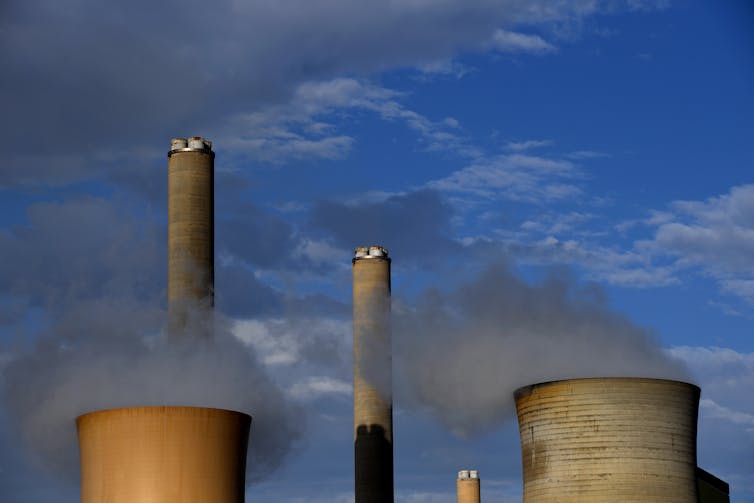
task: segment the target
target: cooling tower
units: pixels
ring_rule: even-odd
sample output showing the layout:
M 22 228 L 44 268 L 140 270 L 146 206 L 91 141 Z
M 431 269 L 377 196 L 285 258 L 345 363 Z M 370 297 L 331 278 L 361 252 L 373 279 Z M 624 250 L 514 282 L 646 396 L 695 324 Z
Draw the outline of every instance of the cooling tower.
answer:
M 251 419 L 247 414 L 219 409 L 184 407 L 138 407 L 106 410 L 85 414 L 77 418 L 81 466 L 81 503 L 244 503 L 246 453 Z
M 477 470 L 462 470 L 458 472 L 457 487 L 457 503 L 480 503 L 480 481 Z
M 172 140 L 168 159 L 168 275 L 169 333 L 175 335 L 189 330 L 201 330 L 197 322 L 207 318 L 201 314 L 213 306 L 214 274 L 214 153 L 210 142 L 200 137 L 195 137 L 187 139 L 177 138 Z
M 667 380 L 636 378 L 592 378 L 549 382 L 523 387 L 515 392 L 522 452 L 524 488 L 524 503 L 696 503 L 696 440 L 697 418 L 700 389 L 692 384 Z
M 392 374 L 390 311 L 391 288 L 390 281 L 390 261 L 387 250 L 377 245 L 367 248 L 357 248 L 353 262 L 354 425 L 355 443 L 355 503 L 388 503 L 393 501 L 393 444 L 392 421 Z

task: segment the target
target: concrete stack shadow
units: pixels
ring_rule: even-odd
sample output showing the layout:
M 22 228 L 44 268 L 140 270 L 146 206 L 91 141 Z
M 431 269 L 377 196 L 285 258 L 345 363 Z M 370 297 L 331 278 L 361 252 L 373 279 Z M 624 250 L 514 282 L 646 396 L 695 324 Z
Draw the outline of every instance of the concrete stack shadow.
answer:
M 393 442 L 392 419 L 392 372 L 390 306 L 390 268 L 391 262 L 386 249 L 379 246 L 356 248 L 353 263 L 353 325 L 354 367 L 354 428 L 355 468 L 355 503 L 389 503 L 393 501 Z

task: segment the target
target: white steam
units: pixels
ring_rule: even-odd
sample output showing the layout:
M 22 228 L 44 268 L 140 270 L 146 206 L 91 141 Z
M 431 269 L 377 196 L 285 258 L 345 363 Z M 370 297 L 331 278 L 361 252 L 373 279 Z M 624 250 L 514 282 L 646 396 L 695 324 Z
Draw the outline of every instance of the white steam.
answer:
M 538 286 L 527 285 L 504 267 L 498 266 L 486 271 L 480 278 L 449 293 L 434 290 L 426 292 L 413 308 L 397 305 L 394 309 L 394 356 L 399 395 L 405 404 L 419 404 L 460 435 L 489 430 L 514 412 L 513 392 L 519 387 L 549 380 L 602 376 L 634 376 L 679 379 L 687 378 L 683 365 L 665 355 L 647 332 L 606 307 L 598 290 L 580 291 L 563 279 L 553 278 Z
M 17 356 L 5 367 L 3 383 L 6 404 L 24 440 L 42 465 L 70 477 L 75 477 L 79 468 L 75 419 L 80 414 L 102 409 L 135 406 L 170 405 L 212 407 L 241 411 L 252 415 L 247 482 L 259 480 L 279 466 L 299 436 L 301 426 L 293 419 L 301 416 L 266 375 L 261 365 L 247 347 L 217 323 L 213 323 L 214 337 L 187 336 L 169 340 L 161 334 L 122 333 L 112 324 L 96 324 L 91 318 L 84 324 L 106 330 L 108 325 L 115 333 L 71 333 L 63 320 L 54 335 L 43 339 L 31 350 Z M 103 310 L 103 314 L 116 321 L 111 310 Z

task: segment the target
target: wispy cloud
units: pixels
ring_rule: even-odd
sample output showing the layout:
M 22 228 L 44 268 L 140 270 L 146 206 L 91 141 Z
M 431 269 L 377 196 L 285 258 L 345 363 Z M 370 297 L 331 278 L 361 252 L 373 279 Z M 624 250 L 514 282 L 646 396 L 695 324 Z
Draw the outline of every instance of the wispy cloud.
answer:
M 578 150 L 577 151 L 569 152 L 563 156 L 570 159 L 578 160 L 583 159 L 591 159 L 605 157 L 609 157 L 609 155 L 605 153 L 591 150 Z
M 710 399 L 701 399 L 700 405 L 709 417 L 717 419 L 722 419 L 730 422 L 734 424 L 744 426 L 747 432 L 754 435 L 754 414 L 746 413 L 722 406 Z
M 555 51 L 556 47 L 538 35 L 527 34 L 500 29 L 493 34 L 491 45 L 495 50 L 502 52 L 516 53 L 523 52 L 541 54 Z
M 452 59 L 440 59 L 418 65 L 417 68 L 421 75 L 420 80 L 427 80 L 442 77 L 448 77 L 460 79 L 474 71 L 474 68 Z
M 325 376 L 310 376 L 303 380 L 295 383 L 289 390 L 289 394 L 294 398 L 301 400 L 311 400 L 326 396 L 347 396 L 351 395 L 353 391 L 353 387 L 351 383 L 344 380 Z
M 705 440 L 700 446 L 700 461 L 731 484 L 737 492 L 744 493 L 751 490 L 751 475 L 754 471 L 754 458 L 750 455 L 754 450 L 754 396 L 751 392 L 754 388 L 754 353 L 736 350 L 728 347 L 702 346 L 677 346 L 666 349 L 670 356 L 684 362 L 693 373 L 696 382 L 702 389 L 699 419 L 699 438 Z
M 550 140 L 526 140 L 528 141 L 514 142 L 509 142 L 505 145 L 505 149 L 516 152 L 521 152 L 552 145 L 554 143 Z
M 593 278 L 624 286 L 662 286 L 680 283 L 693 274 L 716 281 L 722 294 L 731 295 L 754 306 L 754 185 L 733 186 L 727 193 L 699 201 L 685 200 L 670 202 L 664 209 L 647 211 L 647 216 L 605 225 L 602 232 L 585 217 L 589 213 L 579 209 L 564 213 L 561 209 L 556 213 L 541 212 L 532 214 L 520 223 L 517 234 L 507 233 L 506 242 L 521 260 L 573 264 L 584 268 Z M 476 195 L 485 197 L 506 181 L 510 187 L 517 187 L 534 196 L 534 200 L 548 201 L 569 200 L 552 196 L 549 187 L 564 185 L 566 195 L 580 194 L 585 190 L 578 183 L 578 168 L 567 158 L 556 162 L 560 169 L 528 172 L 520 179 L 505 170 L 471 168 L 439 182 L 440 187 L 457 190 L 466 187 Z M 622 245 L 607 240 L 616 231 L 632 238 Z M 728 312 L 738 312 L 726 304 Z M 528 189 L 532 183 L 538 186 L 533 190 Z
M 654 234 L 651 239 L 637 241 L 637 248 L 655 257 L 673 260 L 676 269 L 695 270 L 716 279 L 724 292 L 736 295 L 750 302 L 754 302 L 754 185 L 733 186 L 728 193 L 698 201 L 676 201 L 671 203 L 666 211 L 654 213 L 648 224 L 654 226 Z
M 674 269 L 664 266 L 653 264 L 640 254 L 630 250 L 626 251 L 614 246 L 608 246 L 581 239 L 559 239 L 551 235 L 542 239 L 532 240 L 527 236 L 518 236 L 513 239 L 503 240 L 502 244 L 510 253 L 523 263 L 538 264 L 563 264 L 577 266 L 584 271 L 586 278 L 615 285 L 638 288 L 668 286 L 678 282 L 674 275 Z
M 492 199 L 500 198 L 530 202 L 560 200 L 574 197 L 580 194 L 582 190 L 573 182 L 580 177 L 581 173 L 577 166 L 569 161 L 522 154 L 513 154 L 482 159 L 441 179 L 427 183 L 428 188 L 457 195 L 465 195 L 477 198 Z
M 748 432 L 754 435 L 754 396 L 740 391 L 754 389 L 754 353 L 741 352 L 730 348 L 716 347 L 677 346 L 667 350 L 671 356 L 688 364 L 689 368 L 693 369 L 703 389 L 703 397 L 701 401 L 702 413 L 705 418 L 723 420 L 743 427 Z
M 350 115 L 360 111 L 367 111 L 388 122 L 400 122 L 417 134 L 421 145 L 427 151 L 448 152 L 470 159 L 479 156 L 481 152 L 462 136 L 459 122 L 450 116 L 435 120 L 408 108 L 399 101 L 404 93 L 352 78 L 338 78 L 330 80 L 303 83 L 296 90 L 291 101 L 285 104 L 270 106 L 256 112 L 236 115 L 228 122 L 219 139 L 228 148 L 256 159 L 277 163 L 301 159 L 340 159 L 347 156 L 356 139 L 338 132 L 335 122 L 342 123 Z

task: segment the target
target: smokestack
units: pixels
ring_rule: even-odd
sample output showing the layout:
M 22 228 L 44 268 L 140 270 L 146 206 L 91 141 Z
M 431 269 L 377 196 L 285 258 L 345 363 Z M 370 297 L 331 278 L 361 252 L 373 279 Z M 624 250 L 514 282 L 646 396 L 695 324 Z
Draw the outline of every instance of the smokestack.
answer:
M 356 248 L 353 260 L 353 316 L 354 378 L 355 503 L 389 503 L 394 500 L 393 489 L 392 377 L 390 307 L 391 296 L 390 273 L 391 261 L 385 248 L 378 246 Z
M 214 303 L 214 155 L 211 142 L 200 137 L 193 137 L 188 139 L 176 138 L 171 141 L 171 149 L 168 154 L 168 279 L 169 333 L 175 335 L 185 332 L 187 328 L 195 328 L 191 322 L 194 316 L 202 318 L 201 313 L 210 309 Z
M 234 411 L 206 408 L 162 406 L 113 409 L 88 413 L 77 418 L 81 468 L 81 503 L 123 503 L 146 502 L 173 503 L 244 503 L 246 457 L 251 416 Z
M 458 472 L 457 487 L 457 503 L 480 503 L 480 481 L 477 470 L 462 470 Z
M 524 503 L 558 502 L 563 503 L 624 503 L 628 501 L 640 501 L 644 503 L 692 503 L 697 501 L 696 472 L 696 438 L 698 406 L 700 390 L 697 386 L 677 381 L 640 378 L 593 378 L 557 381 L 532 385 L 518 389 L 515 394 L 522 450 L 524 489 Z

